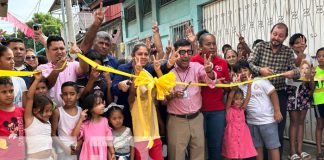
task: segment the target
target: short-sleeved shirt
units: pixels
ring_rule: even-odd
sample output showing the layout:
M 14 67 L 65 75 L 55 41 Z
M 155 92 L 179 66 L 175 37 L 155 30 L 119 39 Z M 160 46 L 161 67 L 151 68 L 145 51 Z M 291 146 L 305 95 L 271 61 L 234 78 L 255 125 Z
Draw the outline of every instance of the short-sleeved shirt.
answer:
M 126 154 L 130 153 L 130 147 L 134 145 L 133 143 L 133 139 L 130 128 L 126 127 L 126 129 L 121 133 L 118 132 L 113 130 L 112 133 L 114 138 L 113 143 L 115 150 L 116 153 Z
M 115 58 L 108 53 L 107 55 L 103 60 L 103 65 L 106 66 L 113 67 L 111 68 L 117 69 L 119 64 L 117 60 L 115 59 L 117 58 Z M 91 49 L 87 52 L 86 56 L 90 55 L 88 54 L 93 54 L 93 52 L 96 52 L 92 49 Z M 116 74 L 110 73 L 111 79 L 113 79 L 115 75 Z
M 25 137 L 24 126 L 24 122 L 23 118 L 24 114 L 24 109 L 21 107 L 15 107 L 14 111 L 10 112 L 0 110 L 0 154 L 1 160 L 23 159 L 24 159 L 25 155 L 25 140 L 24 135 Z
M 260 68 L 265 67 L 269 67 L 274 73 L 275 74 L 279 74 L 290 70 L 294 70 L 295 76 L 296 78 L 299 77 L 299 71 L 297 67 L 295 66 L 295 62 L 294 53 L 292 49 L 287 46 L 283 45 L 281 47 L 277 52 L 278 53 L 273 53 L 271 47 L 270 42 L 259 42 L 255 47 L 253 51 L 248 59 L 248 61 L 253 72 L 257 75 L 259 75 Z M 286 89 L 285 77 L 279 76 L 280 77 L 271 78 L 270 80 L 277 90 L 282 90 Z
M 13 83 L 14 89 L 14 97 L 15 95 L 14 101 L 14 105 L 18 106 L 22 106 L 24 92 L 28 91 L 27 90 L 27 88 L 24 80 L 20 77 L 11 77 Z
M 108 144 L 107 141 L 112 141 L 113 139 L 111 128 L 109 127 L 107 118 L 103 117 L 99 120 L 99 121 L 95 122 L 88 120 L 84 122 L 81 126 L 80 130 L 80 134 L 79 138 L 82 138 L 84 142 L 83 143 L 80 155 L 80 160 L 89 160 L 93 159 L 100 160 L 106 160 L 108 151 L 107 148 Z
M 106 101 L 107 103 L 107 86 L 106 82 L 103 78 L 99 77 L 97 81 L 94 82 L 93 86 L 89 92 L 88 94 L 83 97 L 84 98 L 90 94 L 93 94 L 101 95 L 105 96 L 103 97 Z M 80 86 L 85 87 L 87 84 L 89 80 L 88 76 L 77 80 L 77 84 Z M 80 102 L 81 102 L 80 106 L 82 106 L 83 102 L 81 98 L 79 101 Z
M 61 98 L 61 88 L 62 84 L 68 81 L 73 81 L 74 83 L 77 79 L 78 74 L 79 62 L 68 62 L 66 68 L 61 72 L 60 72 L 55 85 L 50 89 L 49 94 L 50 98 L 59 106 L 63 106 L 64 104 L 63 100 Z M 41 70 L 43 71 L 42 73 L 44 77 L 48 77 L 53 70 L 55 66 L 51 63 L 46 63 L 48 64 L 44 64 L 37 67 L 37 70 Z
M 253 81 L 251 88 L 251 97 L 246 110 L 247 111 L 247 115 L 246 119 L 248 124 L 260 125 L 267 124 L 275 122 L 274 117 L 274 108 L 271 100 L 269 94 L 271 94 L 275 89 L 273 85 L 271 84 L 269 80 L 259 80 L 254 82 Z M 244 92 L 244 96 L 246 97 L 247 91 L 247 85 L 243 85 L 238 87 Z
M 314 98 L 314 104 L 317 105 L 324 104 L 324 80 L 317 80 L 319 81 L 315 81 L 315 88 L 313 96 Z M 322 79 L 324 76 L 324 70 L 322 69 L 318 66 L 316 68 L 316 72 L 315 79 L 317 78 Z

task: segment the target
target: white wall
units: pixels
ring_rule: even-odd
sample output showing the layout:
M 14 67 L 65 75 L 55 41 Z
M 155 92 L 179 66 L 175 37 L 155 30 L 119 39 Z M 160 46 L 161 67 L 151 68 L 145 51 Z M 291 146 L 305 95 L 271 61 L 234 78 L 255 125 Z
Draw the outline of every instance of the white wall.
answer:
M 270 31 L 273 25 L 279 22 L 283 22 L 287 24 L 289 28 L 289 36 L 285 42 L 287 45 L 291 34 L 298 33 L 302 33 L 306 36 L 308 47 L 306 52 L 313 56 L 317 49 L 324 46 L 324 29 L 320 29 L 324 24 L 324 0 L 222 0 L 214 2 L 203 7 L 203 27 L 216 35 L 219 51 L 221 50 L 221 46 L 227 43 L 231 44 L 236 49 L 238 42 L 238 37 L 236 36 L 236 32 L 242 34 L 245 38 L 247 43 L 252 46 L 254 40 L 261 39 L 269 41 Z
M 307 47 L 306 52 L 312 56 L 314 56 L 317 49 L 324 46 L 324 29 L 320 28 L 324 25 L 324 0 L 221 0 L 208 4 L 203 7 L 203 28 L 206 29 L 216 36 L 218 47 L 218 52 L 221 53 L 221 46 L 227 43 L 232 45 L 235 50 L 238 43 L 238 38 L 235 33 L 241 33 L 250 47 L 256 39 L 262 39 L 266 41 L 269 41 L 271 27 L 278 22 L 283 22 L 287 24 L 289 28 L 289 35 L 285 42 L 288 46 L 289 37 L 295 33 L 301 33 L 305 35 L 307 39 Z M 308 112 L 305 122 L 305 135 L 303 139 L 315 142 L 315 134 L 316 120 L 313 109 L 308 111 Z M 289 119 L 289 115 L 287 119 L 286 135 L 288 135 Z

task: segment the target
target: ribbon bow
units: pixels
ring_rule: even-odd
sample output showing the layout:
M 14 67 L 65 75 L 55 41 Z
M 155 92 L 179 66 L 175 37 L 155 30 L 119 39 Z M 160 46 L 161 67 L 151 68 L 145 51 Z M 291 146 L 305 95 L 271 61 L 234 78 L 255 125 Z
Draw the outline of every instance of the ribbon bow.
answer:
M 117 107 L 121 108 L 123 111 L 124 106 L 123 105 L 119 105 L 114 102 L 110 103 L 104 110 L 104 112 L 107 112 L 110 108 L 114 106 Z
M 146 86 L 147 90 L 148 98 L 148 115 L 144 116 L 149 118 L 147 119 L 151 119 L 152 105 L 152 89 L 156 86 L 157 95 L 157 99 L 160 100 L 164 100 L 166 96 L 170 94 L 170 92 L 176 84 L 175 85 L 176 78 L 175 74 L 173 72 L 169 72 L 169 73 L 164 75 L 159 78 L 153 78 L 151 74 L 145 70 L 144 70 L 140 72 L 138 77 L 136 77 L 134 83 L 135 87 L 137 87 L 136 91 L 137 97 L 137 101 L 140 112 L 139 114 L 140 118 L 141 124 L 145 124 L 143 109 L 141 104 L 140 93 L 140 87 L 145 86 Z M 143 128 L 144 130 L 144 135 L 145 137 L 149 137 L 149 142 L 147 146 L 147 148 L 152 148 L 153 144 L 153 141 L 151 131 L 149 127 Z

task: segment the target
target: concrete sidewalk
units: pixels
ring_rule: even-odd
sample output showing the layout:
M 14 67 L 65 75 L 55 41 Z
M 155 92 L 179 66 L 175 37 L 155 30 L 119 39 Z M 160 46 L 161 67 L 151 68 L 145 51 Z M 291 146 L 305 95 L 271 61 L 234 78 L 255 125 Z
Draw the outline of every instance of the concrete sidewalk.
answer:
M 313 159 L 315 160 L 316 158 L 316 145 L 314 144 L 308 144 L 304 143 L 303 146 L 303 151 L 308 153 L 313 157 L 310 159 L 314 160 Z M 289 159 L 288 158 L 288 157 L 290 153 L 290 151 L 289 140 L 285 140 L 284 142 L 284 146 L 283 157 L 282 156 L 283 160 Z

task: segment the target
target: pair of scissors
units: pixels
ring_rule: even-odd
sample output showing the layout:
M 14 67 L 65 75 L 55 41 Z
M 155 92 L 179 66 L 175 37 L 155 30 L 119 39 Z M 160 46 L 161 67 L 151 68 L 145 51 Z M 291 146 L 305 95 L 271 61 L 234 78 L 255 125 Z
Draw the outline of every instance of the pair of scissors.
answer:
M 192 81 L 190 81 L 186 87 L 182 90 L 183 92 L 187 90 Z

